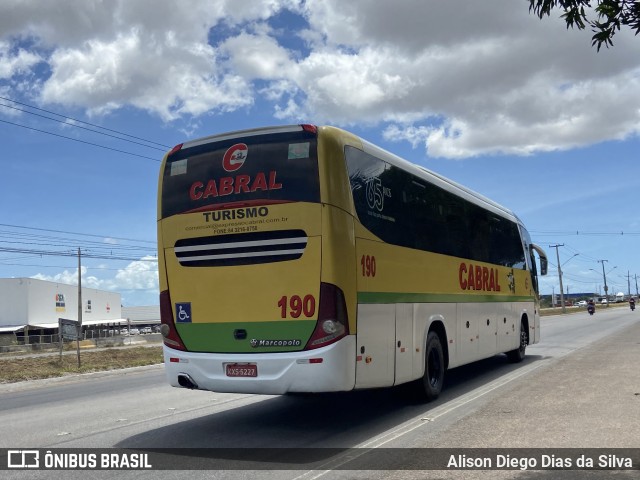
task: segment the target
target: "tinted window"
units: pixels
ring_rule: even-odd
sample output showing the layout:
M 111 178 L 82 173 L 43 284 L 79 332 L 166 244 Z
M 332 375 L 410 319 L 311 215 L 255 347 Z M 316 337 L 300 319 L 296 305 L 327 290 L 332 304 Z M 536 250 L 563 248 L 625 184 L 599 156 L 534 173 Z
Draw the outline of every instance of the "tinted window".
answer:
M 211 209 L 235 202 L 292 201 L 319 202 L 319 187 L 316 139 L 314 134 L 302 131 L 236 138 L 182 149 L 168 157 L 163 177 L 162 206 L 162 216 L 166 217 L 179 213 Z
M 346 146 L 345 152 L 356 212 L 362 224 L 385 242 L 406 247 L 511 267 L 525 269 L 524 251 L 517 226 L 514 222 L 492 213 L 472 203 L 384 161 L 355 148 Z

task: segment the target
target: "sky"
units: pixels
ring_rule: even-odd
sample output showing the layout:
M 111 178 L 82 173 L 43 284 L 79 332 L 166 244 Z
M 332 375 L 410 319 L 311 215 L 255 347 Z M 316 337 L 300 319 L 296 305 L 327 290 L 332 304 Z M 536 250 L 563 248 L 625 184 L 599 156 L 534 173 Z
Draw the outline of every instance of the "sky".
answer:
M 411 161 L 453 179 L 513 210 L 524 222 L 536 243 L 546 250 L 550 261 L 549 275 L 540 279 L 542 294 L 559 293 L 558 255 L 565 291 L 602 293 L 605 274 L 610 293 L 636 291 L 636 275 L 640 275 L 640 161 L 640 39 L 624 29 L 615 35 L 613 48 L 592 48 L 590 31 L 568 30 L 558 11 L 542 20 L 529 13 L 528 0 L 397 0 L 389 3 L 376 0 L 264 0 L 260 1 L 214 0 L 96 0 L 70 1 L 2 0 L 0 12 L 0 278 L 27 277 L 76 284 L 80 248 L 83 286 L 121 292 L 123 306 L 158 304 L 158 280 L 156 256 L 156 195 L 160 162 L 167 149 L 186 140 L 239 129 L 301 123 L 340 126 Z

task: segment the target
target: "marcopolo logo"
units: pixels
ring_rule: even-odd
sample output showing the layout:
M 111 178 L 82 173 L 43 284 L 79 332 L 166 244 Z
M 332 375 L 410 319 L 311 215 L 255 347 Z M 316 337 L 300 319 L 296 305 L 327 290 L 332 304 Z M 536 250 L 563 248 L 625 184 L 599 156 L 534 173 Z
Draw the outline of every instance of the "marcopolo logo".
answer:
M 243 143 L 238 143 L 229 148 L 225 153 L 223 157 L 222 165 L 225 171 L 230 172 L 234 172 L 241 168 L 247 158 L 248 154 L 248 146 Z
M 249 342 L 253 348 L 264 347 L 282 347 L 301 346 L 301 340 L 297 339 L 275 340 L 253 339 Z

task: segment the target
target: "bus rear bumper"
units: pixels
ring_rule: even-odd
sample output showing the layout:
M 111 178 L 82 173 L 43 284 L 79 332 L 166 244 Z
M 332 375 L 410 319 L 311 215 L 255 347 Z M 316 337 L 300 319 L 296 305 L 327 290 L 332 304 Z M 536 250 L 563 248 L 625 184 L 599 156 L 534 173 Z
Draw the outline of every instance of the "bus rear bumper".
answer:
M 175 350 L 163 345 L 165 369 L 169 383 L 173 386 L 228 393 L 281 394 L 292 392 L 317 392 L 348 391 L 353 389 L 355 384 L 356 335 L 350 335 L 329 346 L 309 351 L 278 353 L 236 354 L 195 353 Z M 255 364 L 257 369 L 257 377 L 229 377 L 226 373 L 226 364 Z

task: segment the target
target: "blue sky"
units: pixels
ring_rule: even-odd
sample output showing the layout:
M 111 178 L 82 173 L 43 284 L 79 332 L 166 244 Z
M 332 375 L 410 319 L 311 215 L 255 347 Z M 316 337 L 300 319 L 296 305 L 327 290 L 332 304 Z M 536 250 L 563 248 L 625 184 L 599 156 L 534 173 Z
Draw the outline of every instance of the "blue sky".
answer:
M 528 3 L 509 0 L 396 2 L 320 0 L 192 1 L 188 10 L 169 0 L 47 2 L 6 0 L 0 4 L 0 166 L 0 277 L 34 277 L 74 284 L 77 276 L 77 247 L 83 250 L 83 285 L 121 292 L 124 306 L 157 304 L 158 288 L 155 246 L 156 193 L 159 163 L 165 150 L 187 139 L 244 128 L 306 122 L 337 125 L 488 196 L 518 213 L 551 260 L 550 274 L 541 281 L 542 293 L 558 292 L 556 250 L 549 245 L 559 245 L 565 290 L 599 292 L 603 288 L 602 259 L 610 291 L 627 291 L 627 275 L 635 294 L 635 274 L 640 275 L 639 167 L 640 93 L 640 40 L 624 30 L 614 37 L 615 46 L 598 52 L 591 47 L 590 32 L 567 30 L 558 13 L 542 21 L 528 13 Z

